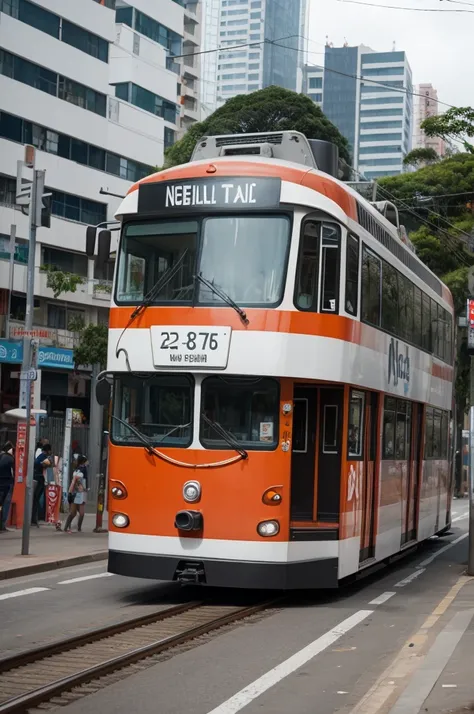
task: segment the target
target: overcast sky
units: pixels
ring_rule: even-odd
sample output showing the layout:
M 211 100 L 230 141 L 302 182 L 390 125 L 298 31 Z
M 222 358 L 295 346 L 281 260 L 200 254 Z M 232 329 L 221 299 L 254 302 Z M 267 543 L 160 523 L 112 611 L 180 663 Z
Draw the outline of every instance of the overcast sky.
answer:
M 310 5 L 309 44 L 309 64 L 323 64 L 323 55 L 313 54 L 324 52 L 326 34 L 334 46 L 342 46 L 346 38 L 351 46 L 363 44 L 377 51 L 390 51 L 395 40 L 397 50 L 406 51 L 415 84 L 426 82 L 431 83 L 438 91 L 438 99 L 458 106 L 474 105 L 474 82 L 472 46 L 474 34 L 474 0 L 464 0 L 459 4 L 449 0 L 369 0 L 380 7 L 351 4 L 337 0 L 309 0 Z M 452 12 L 416 12 L 399 9 L 383 9 L 383 4 L 402 7 L 468 10 L 473 14 Z

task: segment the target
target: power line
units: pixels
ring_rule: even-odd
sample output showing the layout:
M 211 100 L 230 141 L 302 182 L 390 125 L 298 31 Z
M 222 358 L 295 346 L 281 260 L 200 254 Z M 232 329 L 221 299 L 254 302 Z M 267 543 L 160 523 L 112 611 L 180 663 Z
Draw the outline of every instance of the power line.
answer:
M 363 2 L 360 0 L 337 0 L 338 2 L 361 5 L 368 7 L 373 7 L 385 9 L 392 9 L 418 12 L 441 13 L 465 13 L 474 14 L 474 10 L 457 9 L 447 9 L 447 10 L 428 8 L 418 8 L 402 6 L 382 5 L 377 3 L 367 2 Z

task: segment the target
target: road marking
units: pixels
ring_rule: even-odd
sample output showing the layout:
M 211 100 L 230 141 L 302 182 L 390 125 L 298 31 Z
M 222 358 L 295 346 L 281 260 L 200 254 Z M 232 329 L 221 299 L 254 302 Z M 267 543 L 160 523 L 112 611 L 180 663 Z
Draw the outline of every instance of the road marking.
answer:
M 395 587 L 403 587 L 408 584 L 410 583 L 422 574 L 425 570 L 425 568 L 419 568 L 412 573 L 408 576 L 395 584 Z
M 406 688 L 390 711 L 390 714 L 419 714 L 421 708 L 428 697 L 470 623 L 474 614 L 474 609 L 457 612 L 438 635 L 434 643 L 428 651 L 423 662 L 413 675 Z
M 467 532 L 462 535 L 453 541 L 452 541 L 418 565 L 420 568 L 429 565 L 435 559 L 440 555 L 448 550 L 463 540 L 468 537 L 469 533 Z
M 36 593 L 45 591 L 50 590 L 50 588 L 38 587 L 30 588 L 17 591 L 11 593 L 7 593 L 0 595 L 0 600 L 4 600 L 8 599 Z
M 465 513 L 452 519 L 451 523 L 457 522 L 464 519 L 468 518 L 469 514 L 468 511 L 467 513 Z
M 370 605 L 380 605 L 384 603 L 396 594 L 395 592 L 384 592 L 379 596 L 368 603 Z
M 242 709 L 259 696 L 304 665 L 327 648 L 373 613 L 373 610 L 360 610 L 354 614 L 283 662 L 272 669 L 213 710 L 208 714 L 234 714 Z
M 386 702 L 395 694 L 397 687 L 401 687 L 411 673 L 416 670 L 423 655 L 423 649 L 427 641 L 429 631 L 444 613 L 455 598 L 463 586 L 473 578 L 462 576 L 426 619 L 421 628 L 406 641 L 396 657 L 368 691 L 351 711 L 350 714 L 379 714 L 382 710 L 386 712 Z
M 457 685 L 455 684 L 444 684 L 443 683 L 442 688 L 457 688 Z
M 60 585 L 70 584 L 80 582 L 111 576 L 114 574 L 105 572 L 101 573 L 92 575 L 84 576 L 72 579 L 70 579 L 58 582 L 57 584 Z

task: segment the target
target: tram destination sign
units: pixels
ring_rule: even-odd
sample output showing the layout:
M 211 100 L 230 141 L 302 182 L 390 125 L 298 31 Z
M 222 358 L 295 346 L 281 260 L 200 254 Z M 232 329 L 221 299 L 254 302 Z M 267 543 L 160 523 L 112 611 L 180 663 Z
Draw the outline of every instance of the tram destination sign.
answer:
M 157 213 L 170 213 L 197 212 L 213 210 L 262 210 L 278 208 L 280 203 L 281 179 L 273 177 L 269 178 L 255 177 L 223 177 L 218 179 L 214 178 L 205 178 L 147 183 L 141 184 L 139 188 L 138 203 L 138 212 L 150 214 Z

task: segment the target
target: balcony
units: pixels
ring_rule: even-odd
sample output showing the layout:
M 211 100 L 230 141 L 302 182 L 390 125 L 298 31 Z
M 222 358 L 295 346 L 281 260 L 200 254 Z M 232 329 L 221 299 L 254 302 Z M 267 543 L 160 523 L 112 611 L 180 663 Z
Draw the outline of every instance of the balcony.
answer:
M 33 329 L 38 331 L 38 338 L 41 345 L 52 346 L 67 349 L 73 349 L 78 344 L 79 338 L 77 333 L 69 330 L 64 329 L 52 328 L 41 325 L 34 325 Z M 9 330 L 9 339 L 18 341 L 22 339 L 24 327 L 24 322 L 21 321 L 11 320 Z
M 112 281 L 106 280 L 94 279 L 92 282 L 93 295 L 95 299 L 110 303 L 111 299 L 112 287 Z

